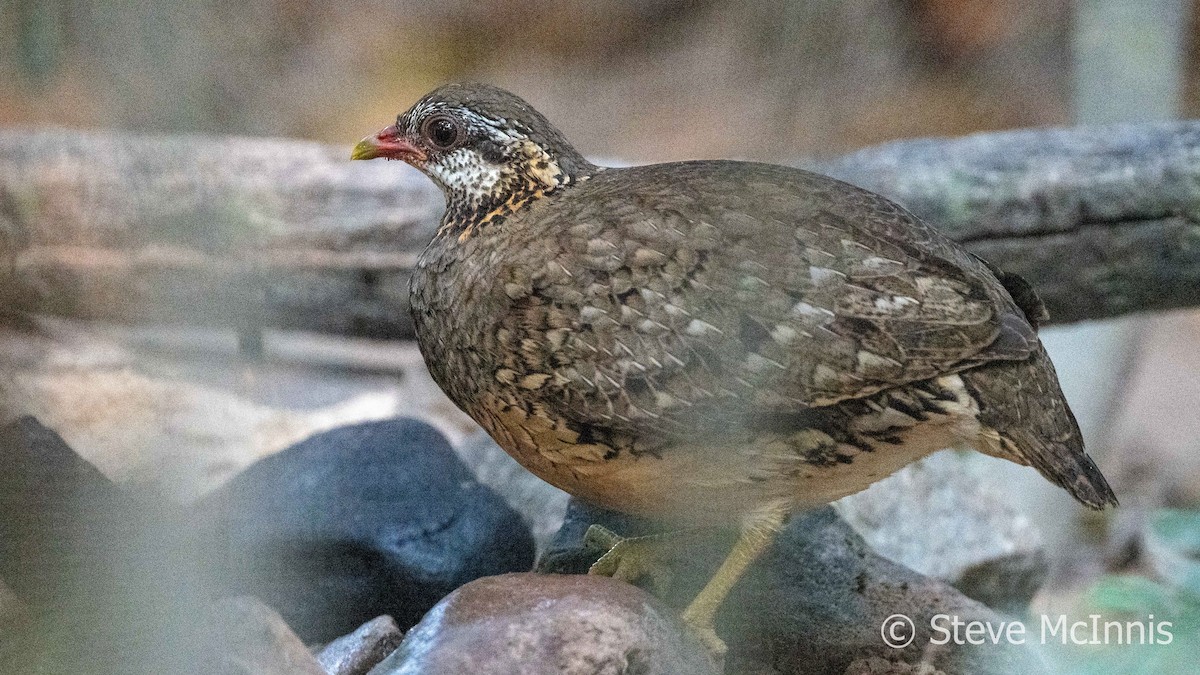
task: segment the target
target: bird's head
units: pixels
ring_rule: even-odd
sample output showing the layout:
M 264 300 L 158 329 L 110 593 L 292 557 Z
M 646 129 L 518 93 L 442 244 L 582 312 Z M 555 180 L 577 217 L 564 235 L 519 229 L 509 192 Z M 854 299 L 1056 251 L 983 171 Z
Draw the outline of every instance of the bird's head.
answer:
M 401 159 L 423 172 L 438 184 L 447 198 L 447 221 L 465 227 L 509 214 L 532 199 L 585 177 L 597 169 L 580 155 L 554 126 L 522 99 L 506 91 L 486 85 L 449 84 L 430 92 L 397 118 L 396 123 L 357 143 L 351 159 Z

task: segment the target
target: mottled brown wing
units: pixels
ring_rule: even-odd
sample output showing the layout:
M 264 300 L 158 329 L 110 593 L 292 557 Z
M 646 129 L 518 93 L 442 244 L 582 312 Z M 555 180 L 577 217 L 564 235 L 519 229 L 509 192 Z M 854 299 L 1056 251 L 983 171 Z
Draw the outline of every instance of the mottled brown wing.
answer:
M 565 193 L 547 210 L 534 209 L 526 219 L 554 218 L 558 257 L 520 283 L 531 292 L 517 296 L 504 336 L 514 378 L 544 373 L 532 383 L 545 394 L 545 404 L 578 422 L 633 430 L 733 420 L 743 415 L 801 411 L 1000 359 L 1024 359 L 1036 345 L 1035 331 L 994 276 L 974 258 L 889 200 L 825 177 L 770 165 L 724 162 L 697 162 L 607 171 Z

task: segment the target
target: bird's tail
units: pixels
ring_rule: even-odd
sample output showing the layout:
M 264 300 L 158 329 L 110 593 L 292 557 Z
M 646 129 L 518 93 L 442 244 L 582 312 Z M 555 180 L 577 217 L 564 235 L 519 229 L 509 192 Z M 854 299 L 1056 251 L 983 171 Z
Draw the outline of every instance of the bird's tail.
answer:
M 984 452 L 1037 469 L 1044 477 L 1067 490 L 1076 500 L 1096 510 L 1117 505 L 1117 499 L 1098 467 L 1086 453 L 1078 425 L 1063 396 L 1052 363 L 1040 343 L 1035 353 L 1024 363 L 998 362 L 963 372 L 962 379 L 981 406 L 979 417 L 983 427 L 981 448 Z

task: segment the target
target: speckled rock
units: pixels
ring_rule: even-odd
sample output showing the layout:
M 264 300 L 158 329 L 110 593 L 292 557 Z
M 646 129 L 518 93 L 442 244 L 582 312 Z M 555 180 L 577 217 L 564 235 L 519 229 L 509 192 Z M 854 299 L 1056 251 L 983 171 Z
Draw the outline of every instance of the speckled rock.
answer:
M 926 663 L 946 673 L 994 674 L 1047 672 L 1042 661 L 1032 650 L 1013 645 L 955 647 L 931 645 L 931 618 L 938 614 L 957 615 L 964 620 L 1003 621 L 1003 616 L 940 581 L 919 574 L 875 554 L 830 506 L 795 516 L 768 551 L 736 586 L 717 618 L 717 630 L 729 647 L 726 670 L 729 675 L 745 675 L 772 672 L 782 675 L 843 674 L 854 662 L 873 657 L 912 664 Z M 589 524 L 600 523 L 621 534 L 634 535 L 660 531 L 662 527 L 572 501 L 564 526 L 538 567 L 547 572 L 584 572 L 600 552 L 583 546 L 583 536 Z M 710 576 L 732 545 L 732 535 L 713 537 L 682 550 L 672 564 L 673 582 L 664 599 L 672 606 L 683 608 Z M 883 641 L 880 629 L 893 613 L 910 617 L 913 640 L 901 648 L 892 648 Z
M 529 675 L 717 675 L 707 655 L 667 608 L 639 588 L 607 578 L 575 575 L 511 574 L 477 580 L 459 589 L 442 601 L 407 635 L 400 648 L 371 671 L 369 675 L 509 675 L 515 673 Z
M 1015 506 L 1010 496 L 1000 493 L 978 475 L 988 458 L 965 457 L 944 451 L 907 467 L 862 492 L 840 500 L 834 507 L 876 552 L 915 571 L 950 583 L 968 596 L 1003 612 L 1023 613 L 1048 574 L 1049 562 L 1040 535 L 1027 516 Z
M 411 626 L 432 606 L 457 586 L 483 576 L 531 568 L 535 548 L 529 530 L 518 514 L 489 489 L 479 484 L 440 434 L 429 425 L 409 418 L 343 427 L 319 434 L 249 467 L 198 505 L 196 521 L 213 558 L 214 580 L 225 593 L 255 595 L 277 609 L 304 640 L 323 643 L 351 631 L 369 619 L 384 614 L 393 616 L 401 628 Z
M 317 659 L 329 675 L 364 675 L 397 648 L 403 638 L 403 634 L 391 616 L 380 616 L 364 624 L 350 634 L 340 637 L 322 648 L 317 655 Z

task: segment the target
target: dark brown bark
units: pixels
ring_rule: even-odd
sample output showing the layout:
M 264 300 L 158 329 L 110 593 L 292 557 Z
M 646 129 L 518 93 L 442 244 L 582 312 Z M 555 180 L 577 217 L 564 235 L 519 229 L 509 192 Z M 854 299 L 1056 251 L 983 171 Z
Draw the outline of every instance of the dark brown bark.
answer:
M 436 224 L 443 200 L 427 180 L 400 163 L 348 161 L 348 148 L 291 141 L 192 137 L 150 137 L 57 130 L 0 132 L 0 311 L 36 312 L 124 322 L 291 329 L 380 338 L 411 338 L 406 286 L 409 270 Z M 1200 305 L 1200 122 L 1182 122 L 1090 129 L 1016 131 L 949 140 L 929 139 L 888 144 L 810 166 L 893 197 L 1002 269 L 1022 274 L 1040 292 L 1057 323 Z

